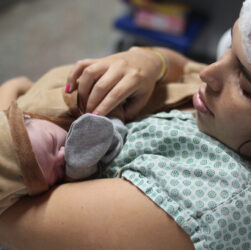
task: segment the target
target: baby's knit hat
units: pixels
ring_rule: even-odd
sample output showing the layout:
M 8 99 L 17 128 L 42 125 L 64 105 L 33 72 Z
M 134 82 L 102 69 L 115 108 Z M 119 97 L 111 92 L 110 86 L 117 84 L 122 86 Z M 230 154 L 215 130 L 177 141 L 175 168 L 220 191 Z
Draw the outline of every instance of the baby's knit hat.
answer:
M 240 12 L 239 23 L 239 27 L 242 38 L 243 43 L 243 47 L 246 53 L 248 61 L 251 65 L 251 0 L 245 0 L 243 3 L 243 5 Z
M 36 195 L 49 189 L 48 185 L 38 164 L 29 139 L 24 123 L 24 115 L 15 102 L 13 102 L 7 111 L 0 112 L 0 185 L 0 214 L 5 210 L 16 202 L 22 195 Z

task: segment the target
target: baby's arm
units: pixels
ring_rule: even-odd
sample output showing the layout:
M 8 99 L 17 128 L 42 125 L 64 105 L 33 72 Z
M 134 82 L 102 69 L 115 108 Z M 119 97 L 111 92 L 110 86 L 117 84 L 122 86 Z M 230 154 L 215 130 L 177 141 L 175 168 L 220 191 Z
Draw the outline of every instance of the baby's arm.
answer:
M 4 110 L 8 108 L 12 101 L 16 100 L 17 98 L 27 92 L 31 87 L 33 83 L 27 78 L 25 77 L 16 77 L 18 78 L 13 78 L 1 84 L 0 89 L 0 110 Z

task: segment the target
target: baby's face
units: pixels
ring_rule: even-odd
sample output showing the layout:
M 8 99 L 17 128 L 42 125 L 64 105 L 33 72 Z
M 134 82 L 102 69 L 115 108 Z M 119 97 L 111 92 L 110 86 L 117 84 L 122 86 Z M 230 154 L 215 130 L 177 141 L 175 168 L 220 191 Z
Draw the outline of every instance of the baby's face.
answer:
M 58 181 L 64 178 L 65 163 L 64 154 L 65 152 L 64 147 L 67 133 L 65 130 L 51 122 L 45 120 L 35 119 L 26 119 L 25 124 L 36 158 L 41 169 L 47 181 L 50 186 L 54 185 Z

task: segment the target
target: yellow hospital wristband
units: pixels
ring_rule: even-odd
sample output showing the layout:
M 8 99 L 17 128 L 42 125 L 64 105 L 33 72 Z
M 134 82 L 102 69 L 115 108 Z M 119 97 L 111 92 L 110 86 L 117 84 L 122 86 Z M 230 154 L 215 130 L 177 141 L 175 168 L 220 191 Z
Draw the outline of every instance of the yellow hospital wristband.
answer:
M 143 47 L 143 48 L 151 50 L 159 57 L 162 63 L 162 67 L 157 80 L 157 83 L 161 82 L 164 78 L 167 73 L 167 68 L 168 70 L 167 63 L 167 59 L 165 55 L 160 50 L 149 47 Z

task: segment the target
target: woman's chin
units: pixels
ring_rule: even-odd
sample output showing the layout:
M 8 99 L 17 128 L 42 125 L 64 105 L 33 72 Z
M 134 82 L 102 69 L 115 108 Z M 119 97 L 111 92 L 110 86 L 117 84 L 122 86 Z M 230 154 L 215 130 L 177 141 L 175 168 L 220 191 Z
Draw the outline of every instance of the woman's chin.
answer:
M 219 141 L 218 135 L 217 137 L 217 132 L 216 134 L 214 130 L 213 132 L 212 126 L 210 127 L 209 128 L 209 123 L 208 123 L 202 119 L 204 118 L 202 116 L 201 118 L 200 112 L 197 111 L 196 114 L 197 126 L 200 131 L 205 134 L 212 137 L 218 139 Z
M 202 132 L 207 134 L 207 130 L 206 127 L 207 123 L 206 123 L 201 115 L 201 111 L 200 113 L 197 109 L 195 113 L 196 114 L 196 118 L 198 129 Z

